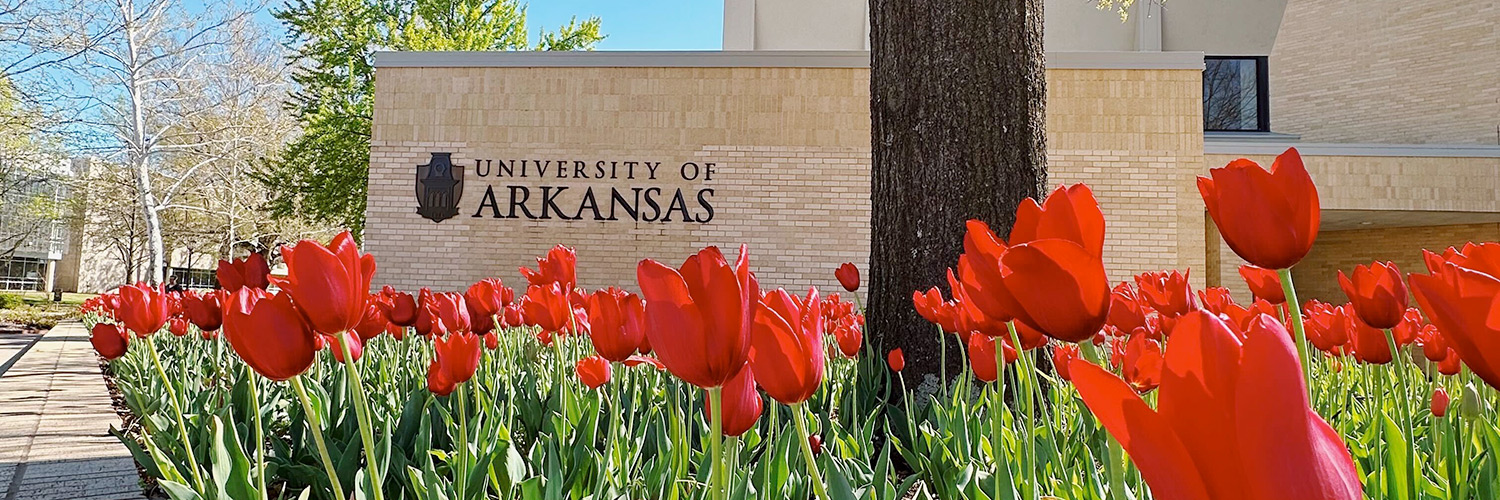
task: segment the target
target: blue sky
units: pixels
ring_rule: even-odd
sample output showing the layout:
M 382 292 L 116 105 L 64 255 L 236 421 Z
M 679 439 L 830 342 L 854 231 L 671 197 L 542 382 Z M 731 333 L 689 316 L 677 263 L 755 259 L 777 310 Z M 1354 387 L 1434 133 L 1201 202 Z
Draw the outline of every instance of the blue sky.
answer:
M 528 7 L 528 27 L 534 39 L 540 28 L 553 29 L 568 22 L 570 18 L 577 16 L 580 20 L 595 16 L 602 19 L 602 30 L 607 37 L 598 46 L 598 50 L 718 50 L 722 47 L 723 0 L 535 0 L 528 2 L 522 0 Z M 279 25 L 269 14 L 270 8 L 278 8 L 283 4 L 278 0 L 273 0 L 265 11 L 256 16 L 272 27 L 280 37 Z M 190 9 L 194 9 L 194 4 L 201 4 L 201 0 L 187 0 Z

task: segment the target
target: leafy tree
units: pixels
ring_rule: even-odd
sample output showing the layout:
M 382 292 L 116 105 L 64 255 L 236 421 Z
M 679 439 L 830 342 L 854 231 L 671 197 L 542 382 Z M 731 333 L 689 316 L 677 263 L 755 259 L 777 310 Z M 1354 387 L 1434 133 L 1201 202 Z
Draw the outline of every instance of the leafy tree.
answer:
M 516 0 L 293 0 L 273 14 L 286 25 L 295 63 L 292 79 L 297 86 L 288 104 L 303 128 L 303 134 L 289 143 L 279 156 L 266 162 L 255 176 L 273 192 L 270 209 L 276 217 L 299 216 L 346 226 L 358 233 L 363 226 L 366 197 L 374 87 L 373 53 L 378 50 L 443 51 L 591 50 L 603 37 L 598 17 L 579 22 L 576 18 L 554 31 L 540 30 L 533 44 L 526 23 L 526 8 Z

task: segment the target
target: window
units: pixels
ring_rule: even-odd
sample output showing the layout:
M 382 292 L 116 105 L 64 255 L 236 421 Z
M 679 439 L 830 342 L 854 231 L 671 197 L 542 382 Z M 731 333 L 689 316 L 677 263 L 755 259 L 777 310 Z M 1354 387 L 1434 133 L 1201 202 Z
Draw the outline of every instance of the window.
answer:
M 47 262 L 41 259 L 20 257 L 13 257 L 8 259 L 0 260 L 0 289 L 7 290 L 41 290 L 43 285 Z
M 1267 90 L 1268 75 L 1265 57 L 1241 57 L 1209 56 L 1205 59 L 1205 67 L 1203 75 L 1203 114 L 1205 131 L 1269 132 L 1269 98 Z
M 218 284 L 216 274 L 214 270 L 193 269 L 186 268 L 170 267 L 170 282 L 181 286 L 185 288 L 200 289 L 212 289 L 217 288 Z

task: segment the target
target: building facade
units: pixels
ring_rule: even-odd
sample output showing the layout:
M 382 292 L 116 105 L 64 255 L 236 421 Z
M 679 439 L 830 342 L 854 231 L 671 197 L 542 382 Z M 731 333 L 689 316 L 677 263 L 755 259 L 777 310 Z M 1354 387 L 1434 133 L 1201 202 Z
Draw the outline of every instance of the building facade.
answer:
M 509 276 L 556 242 L 578 247 L 582 286 L 631 285 L 639 258 L 677 261 L 701 246 L 749 244 L 758 274 L 769 286 L 834 286 L 830 270 L 840 262 L 866 263 L 869 246 L 868 15 L 864 1 L 726 0 L 723 52 L 589 53 L 379 53 L 365 246 L 382 262 L 375 281 L 405 287 L 458 288 L 485 276 Z M 1298 147 L 1321 190 L 1324 223 L 1317 247 L 1297 271 L 1304 298 L 1337 299 L 1334 271 L 1379 258 L 1416 268 L 1419 250 L 1500 237 L 1500 136 L 1500 74 L 1497 2 L 1441 0 L 1416 6 L 1385 0 L 1228 0 L 1220 2 L 1140 2 L 1125 21 L 1084 1 L 1058 0 L 1046 3 L 1048 178 L 1055 184 L 1086 182 L 1093 186 L 1109 218 L 1106 264 L 1115 281 L 1146 269 L 1190 269 L 1197 286 L 1220 285 L 1245 293 L 1236 271 L 1240 262 L 1218 239 L 1194 188 L 1194 177 L 1243 156 L 1268 164 L 1285 147 Z

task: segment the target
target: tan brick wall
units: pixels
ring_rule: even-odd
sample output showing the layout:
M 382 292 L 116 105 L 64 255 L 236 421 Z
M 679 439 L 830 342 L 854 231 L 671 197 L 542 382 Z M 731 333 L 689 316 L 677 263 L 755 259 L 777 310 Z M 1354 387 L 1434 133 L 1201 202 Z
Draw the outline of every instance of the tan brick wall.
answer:
M 1429 143 L 1500 144 L 1500 14 L 1500 3 L 1492 0 L 1290 0 L 1287 4 L 1276 43 L 1269 60 L 1272 131 L 1303 135 L 1303 140 L 1314 142 Z
M 1305 301 L 1311 299 L 1340 303 L 1348 300 L 1337 284 L 1337 271 L 1352 272 L 1355 266 L 1376 261 L 1392 261 L 1405 273 L 1426 272 L 1421 256 L 1422 249 L 1437 251 L 1471 241 L 1500 241 L 1500 224 L 1476 224 L 1443 226 L 1391 228 L 1360 230 L 1328 231 L 1321 233 L 1312 252 L 1294 268 L 1294 280 L 1298 285 L 1299 299 Z
M 646 257 L 677 263 L 699 247 L 716 243 L 730 252 L 742 241 L 750 244 L 754 268 L 767 286 L 836 288 L 831 272 L 840 262 L 853 261 L 866 270 L 869 241 L 869 150 L 868 71 L 864 69 L 732 68 L 386 68 L 379 69 L 365 242 L 380 264 L 375 281 L 410 288 L 454 289 L 486 276 L 499 276 L 514 284 L 519 278 L 515 270 L 558 242 L 578 248 L 581 286 L 634 285 L 635 263 Z M 1089 182 L 1095 188 L 1109 220 L 1106 259 L 1114 280 L 1148 269 L 1204 266 L 1203 213 L 1193 193 L 1192 177 L 1203 167 L 1199 72 L 1190 70 L 1051 70 L 1049 76 L 1048 126 L 1050 177 L 1053 183 Z M 712 188 L 715 218 L 707 224 L 519 220 L 472 217 L 491 180 L 505 210 L 505 185 L 567 185 L 570 195 L 589 187 Z M 647 183 L 601 180 L 497 180 L 475 176 L 474 158 L 663 162 L 658 180 Z M 459 216 L 437 225 L 415 214 L 414 167 L 427 162 L 432 151 L 453 151 L 454 164 L 467 169 Z M 714 180 L 684 181 L 676 175 L 676 166 L 688 161 L 717 163 Z

